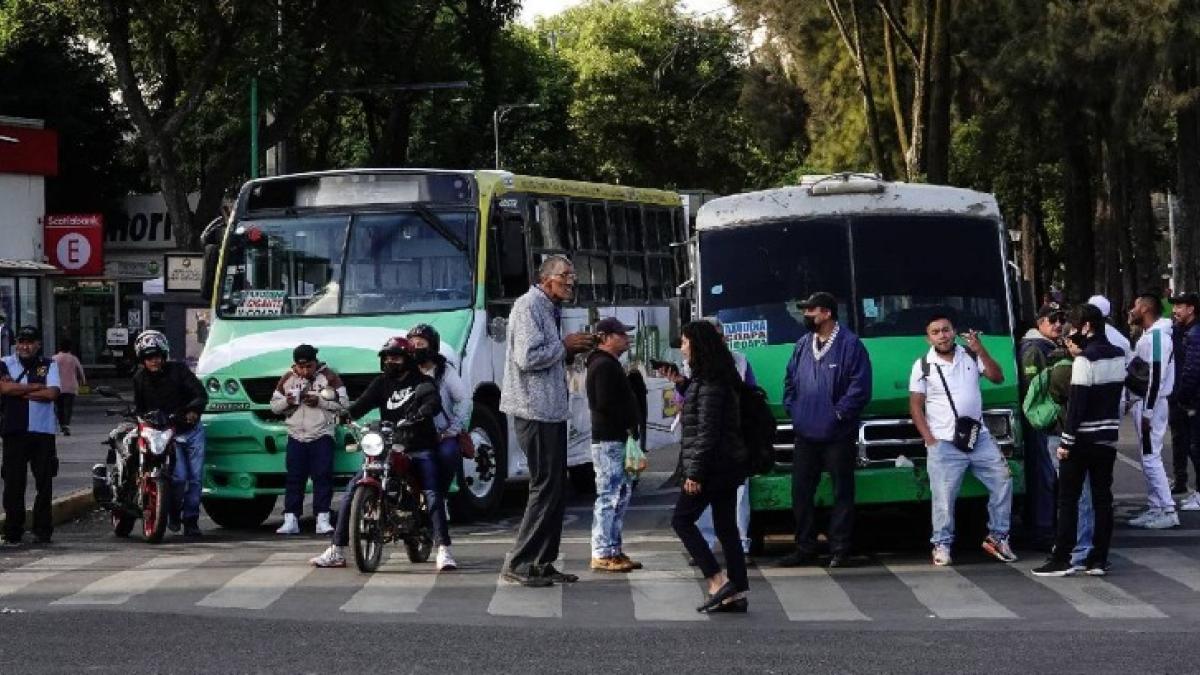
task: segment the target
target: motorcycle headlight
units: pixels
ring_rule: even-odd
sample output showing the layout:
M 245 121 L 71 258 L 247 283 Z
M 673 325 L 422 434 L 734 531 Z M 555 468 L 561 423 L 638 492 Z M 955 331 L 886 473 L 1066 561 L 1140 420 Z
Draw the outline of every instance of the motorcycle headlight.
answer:
M 173 434 L 171 430 L 161 430 L 147 429 L 142 432 L 142 436 L 152 454 L 157 455 L 161 455 L 165 453 Z
M 364 435 L 360 442 L 360 447 L 365 455 L 372 457 L 380 456 L 384 449 L 384 441 L 380 434 L 372 432 Z

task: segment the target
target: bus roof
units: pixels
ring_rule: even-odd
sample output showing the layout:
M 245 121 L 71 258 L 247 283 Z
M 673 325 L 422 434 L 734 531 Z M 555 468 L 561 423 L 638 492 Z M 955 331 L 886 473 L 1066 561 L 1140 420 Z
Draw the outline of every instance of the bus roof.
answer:
M 805 176 L 799 185 L 729 196 L 709 201 L 700 208 L 696 221 L 696 230 L 711 230 L 751 224 L 755 222 L 837 215 L 907 214 L 953 214 L 1000 218 L 999 208 L 993 195 L 968 189 L 947 186 L 883 181 L 874 176 L 836 174 L 827 176 Z

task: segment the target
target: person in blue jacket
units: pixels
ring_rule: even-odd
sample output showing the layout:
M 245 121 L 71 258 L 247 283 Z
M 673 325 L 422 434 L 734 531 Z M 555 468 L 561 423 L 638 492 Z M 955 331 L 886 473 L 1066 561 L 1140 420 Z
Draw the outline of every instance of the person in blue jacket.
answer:
M 861 413 L 872 397 L 871 358 L 859 338 L 838 321 L 838 300 L 831 294 L 818 291 L 802 302 L 806 332 L 797 343 L 785 374 L 783 403 L 792 420 L 795 442 L 792 467 L 793 477 L 792 498 L 796 529 L 794 550 L 779 561 L 778 565 L 790 567 L 816 563 L 816 535 L 814 524 L 814 496 L 823 470 L 829 471 L 832 480 L 834 500 L 829 536 L 831 555 L 829 567 L 844 567 L 850 563 L 855 496 L 856 434 Z

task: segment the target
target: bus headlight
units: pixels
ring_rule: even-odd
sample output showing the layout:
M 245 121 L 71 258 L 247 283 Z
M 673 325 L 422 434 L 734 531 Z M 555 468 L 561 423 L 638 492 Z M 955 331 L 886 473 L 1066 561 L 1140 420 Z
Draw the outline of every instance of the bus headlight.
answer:
M 239 392 L 240 388 L 239 383 L 234 379 L 229 379 L 225 381 L 224 386 L 225 393 L 231 396 L 235 395 Z
M 380 434 L 371 432 L 364 435 L 359 444 L 364 454 L 369 457 L 376 457 L 383 453 L 384 445 L 384 441 Z
M 207 391 L 211 394 L 215 394 L 219 393 L 221 388 L 220 382 L 216 377 L 211 377 L 206 381 L 206 385 Z

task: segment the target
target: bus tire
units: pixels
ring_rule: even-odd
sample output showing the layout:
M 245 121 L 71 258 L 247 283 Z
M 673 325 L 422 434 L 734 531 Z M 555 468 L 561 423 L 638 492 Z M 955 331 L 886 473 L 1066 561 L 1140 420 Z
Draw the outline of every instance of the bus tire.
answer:
M 476 404 L 471 419 L 470 432 L 475 445 L 475 458 L 462 458 L 457 470 L 458 490 L 451 501 L 451 516 L 458 523 L 494 516 L 499 510 L 507 477 L 507 437 L 498 415 L 491 407 Z
M 225 499 L 209 498 L 202 500 L 205 512 L 220 527 L 228 529 L 254 529 L 260 526 L 271 514 L 275 507 L 276 495 L 261 495 L 250 499 Z

